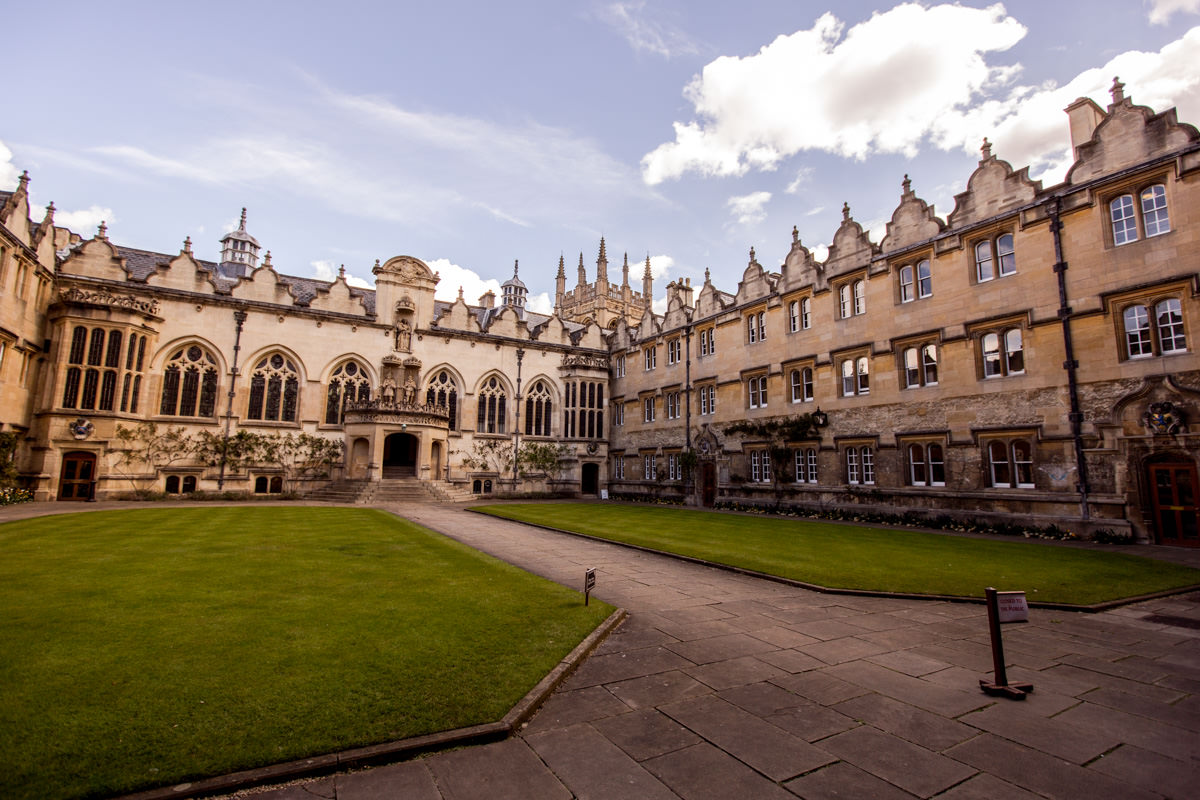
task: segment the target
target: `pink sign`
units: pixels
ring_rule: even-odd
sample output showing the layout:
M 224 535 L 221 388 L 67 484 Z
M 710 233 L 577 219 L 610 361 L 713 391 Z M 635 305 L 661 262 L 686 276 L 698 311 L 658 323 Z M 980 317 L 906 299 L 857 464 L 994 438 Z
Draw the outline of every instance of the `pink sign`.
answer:
M 1004 591 L 997 592 L 998 618 L 999 623 L 1023 622 L 1028 621 L 1028 608 L 1025 591 Z

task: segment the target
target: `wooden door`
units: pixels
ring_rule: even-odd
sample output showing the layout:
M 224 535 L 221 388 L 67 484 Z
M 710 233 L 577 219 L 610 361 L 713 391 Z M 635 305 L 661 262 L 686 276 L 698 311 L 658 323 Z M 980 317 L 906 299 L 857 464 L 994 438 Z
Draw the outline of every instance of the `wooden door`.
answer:
M 711 462 L 705 462 L 701 464 L 701 477 L 702 503 L 704 507 L 712 507 L 715 503 L 717 486 L 716 473 L 716 465 Z
M 1198 532 L 1197 481 L 1197 471 L 1195 465 L 1190 463 L 1162 463 L 1149 465 L 1149 484 L 1151 488 L 1158 544 L 1181 546 L 1200 546 L 1200 536 Z
M 71 452 L 64 455 L 60 477 L 60 486 L 57 499 L 67 501 L 85 501 L 92 498 L 95 473 L 96 457 L 94 453 L 80 452 Z

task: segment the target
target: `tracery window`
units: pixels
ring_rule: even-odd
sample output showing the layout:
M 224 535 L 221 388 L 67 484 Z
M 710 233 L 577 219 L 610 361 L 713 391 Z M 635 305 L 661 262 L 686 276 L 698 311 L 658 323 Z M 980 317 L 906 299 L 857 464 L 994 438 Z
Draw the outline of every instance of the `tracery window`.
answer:
M 251 420 L 297 422 L 299 385 L 297 365 L 281 353 L 273 353 L 262 358 L 254 367 L 251 374 L 247 418 Z
M 477 432 L 501 434 L 505 432 L 506 410 L 506 394 L 503 386 L 497 378 L 493 376 L 486 381 L 482 390 L 478 393 L 477 406 Z
M 525 434 L 532 436 L 551 436 L 551 417 L 553 403 L 549 389 L 544 381 L 538 380 L 530 387 L 525 400 Z
M 568 380 L 564 386 L 564 406 L 563 437 L 568 438 L 603 438 L 604 382 L 581 380 Z
M 177 349 L 168 359 L 163 376 L 163 385 L 159 413 L 166 416 L 213 417 L 216 412 L 218 369 L 216 359 L 209 351 L 195 344 Z
M 68 365 L 63 378 L 63 407 L 103 411 L 127 410 L 130 381 L 134 378 L 140 389 L 140 375 L 132 375 L 132 362 L 122 372 L 122 355 L 125 339 L 123 331 L 98 327 L 90 328 L 80 325 L 73 328 L 67 361 Z M 123 375 L 126 387 L 125 398 L 117 405 L 117 388 Z M 131 350 L 139 340 L 144 355 L 145 336 L 130 335 L 129 342 Z M 143 367 L 140 356 L 135 366 L 139 373 Z M 136 395 L 133 410 L 136 412 Z
M 426 404 L 433 406 L 447 408 L 449 413 L 449 431 L 457 430 L 457 385 L 447 370 L 441 370 L 429 380 L 426 395 Z
M 339 365 L 331 374 L 326 394 L 325 425 L 342 425 L 347 404 L 352 401 L 365 402 L 370 400 L 371 389 L 369 377 L 365 368 L 358 362 L 352 360 Z

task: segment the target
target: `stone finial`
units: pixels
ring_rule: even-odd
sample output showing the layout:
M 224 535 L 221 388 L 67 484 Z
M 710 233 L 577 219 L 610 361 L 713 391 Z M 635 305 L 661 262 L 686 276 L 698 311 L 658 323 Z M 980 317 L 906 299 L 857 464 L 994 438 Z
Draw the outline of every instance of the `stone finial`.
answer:
M 107 227 L 106 222 L 102 220 L 99 224 L 96 238 L 103 240 L 107 240 Z
M 345 267 L 342 263 L 339 268 L 338 274 L 340 278 L 345 279 Z
M 751 245 L 749 252 L 749 260 L 751 264 L 755 263 L 756 257 L 755 248 Z
M 239 225 L 239 231 L 245 231 L 246 227 L 247 210 L 244 206 L 241 211 L 241 215 Z
M 183 243 L 183 248 L 182 252 L 191 255 L 192 253 L 192 242 L 189 234 L 185 239 Z
M 271 257 L 271 252 L 268 250 L 265 254 L 262 266 L 266 268 L 272 268 Z
M 711 278 L 710 269 L 706 267 L 705 272 L 705 284 L 711 284 Z
M 651 266 L 651 262 L 650 258 L 649 253 L 647 253 L 644 266 L 644 278 L 648 278 L 652 277 Z
M 903 192 L 907 195 L 907 194 L 911 193 L 911 181 L 907 172 L 904 176 L 902 183 Z
M 44 221 L 49 224 L 53 223 L 54 214 L 56 210 L 54 203 L 50 202 L 46 207 L 46 213 Z
M 792 239 L 794 244 L 799 244 L 799 238 L 798 227 L 794 224 L 792 232 Z
M 464 301 L 464 293 L 463 286 L 460 285 L 458 288 L 458 293 L 457 298 L 460 302 Z
M 381 264 L 380 259 L 377 258 L 375 261 L 373 270 L 377 270 L 380 268 Z
M 600 241 L 599 252 L 598 260 L 603 261 L 607 261 L 606 255 L 606 251 L 605 240 L 602 234 Z
M 1110 90 L 1114 104 L 1120 103 L 1125 99 L 1124 90 L 1125 84 L 1121 83 L 1118 77 L 1114 77 L 1112 86 Z
M 983 158 L 982 160 L 989 160 L 992 156 L 992 145 L 986 136 L 981 146 L 981 151 Z
M 565 268 L 564 257 L 562 253 L 560 253 L 560 259 L 559 261 L 557 277 L 565 278 Z
M 30 179 L 27 170 L 23 170 L 19 178 L 18 185 L 18 191 L 26 190 Z
M 844 202 L 842 212 L 843 217 L 843 221 L 850 221 L 850 208 L 848 202 Z
M 515 259 L 514 262 L 514 277 L 515 279 L 518 275 L 519 267 L 519 260 Z

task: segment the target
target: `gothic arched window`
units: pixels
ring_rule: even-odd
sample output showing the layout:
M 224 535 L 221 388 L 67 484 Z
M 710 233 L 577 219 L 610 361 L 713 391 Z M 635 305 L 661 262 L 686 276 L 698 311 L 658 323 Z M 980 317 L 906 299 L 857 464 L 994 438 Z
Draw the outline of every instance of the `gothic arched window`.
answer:
M 251 374 L 250 393 L 247 418 L 253 420 L 261 420 L 295 422 L 297 418 L 298 395 L 299 387 L 297 367 L 292 361 L 278 352 L 261 359 L 255 366 Z
M 365 368 L 357 361 L 348 361 L 338 366 L 331 375 L 327 392 L 327 399 L 325 417 L 325 424 L 332 425 L 342 424 L 347 403 L 354 401 L 367 402 L 370 398 L 370 382 Z
M 211 417 L 215 415 L 217 395 L 217 362 L 212 354 L 198 345 L 193 344 L 172 353 L 164 371 L 162 392 L 159 414 L 171 416 L 190 416 Z
M 449 413 L 449 431 L 457 430 L 457 388 L 453 379 L 447 371 L 443 369 L 433 376 L 429 381 L 427 388 L 426 401 L 428 405 L 447 408 Z
M 544 381 L 539 380 L 530 389 L 526 397 L 526 407 L 525 434 L 535 436 L 551 436 L 551 425 L 552 401 L 550 392 Z
M 481 433 L 505 433 L 506 407 L 506 396 L 503 386 L 496 377 L 491 377 L 486 382 L 482 390 L 478 393 L 477 420 L 477 431 Z

